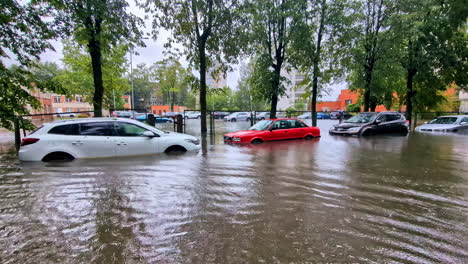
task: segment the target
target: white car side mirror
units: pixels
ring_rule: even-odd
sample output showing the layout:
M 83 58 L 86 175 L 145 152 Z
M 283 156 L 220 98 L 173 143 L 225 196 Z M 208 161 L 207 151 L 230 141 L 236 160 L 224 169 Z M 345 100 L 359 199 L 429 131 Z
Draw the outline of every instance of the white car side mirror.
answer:
M 151 137 L 156 137 L 156 134 L 150 131 L 145 131 L 143 134 L 143 136 L 153 138 Z

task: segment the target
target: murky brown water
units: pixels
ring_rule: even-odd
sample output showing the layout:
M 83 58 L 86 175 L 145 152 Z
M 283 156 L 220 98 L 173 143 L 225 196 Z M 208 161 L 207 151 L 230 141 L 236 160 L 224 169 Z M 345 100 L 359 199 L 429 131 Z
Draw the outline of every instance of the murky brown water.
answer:
M 381 136 L 370 138 L 329 137 L 327 130 L 335 121 L 318 121 L 324 137 L 310 141 L 288 141 L 241 147 L 219 144 L 209 145 L 207 153 L 174 156 L 160 155 L 148 157 L 90 160 L 59 164 L 19 163 L 6 151 L 11 147 L 6 143 L 0 146 L 0 263 L 296 263 L 341 262 L 468 263 L 468 136 L 412 134 L 407 137 Z M 248 124 L 228 124 L 228 130 L 235 130 Z M 221 143 L 220 134 L 212 143 Z

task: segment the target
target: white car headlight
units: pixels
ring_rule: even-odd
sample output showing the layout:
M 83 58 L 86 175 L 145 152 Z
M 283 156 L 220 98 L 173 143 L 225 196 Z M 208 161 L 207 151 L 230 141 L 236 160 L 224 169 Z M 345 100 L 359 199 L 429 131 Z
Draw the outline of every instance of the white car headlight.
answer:
M 201 142 L 197 139 L 185 139 L 185 141 L 191 143 L 195 145 L 199 145 L 200 143 Z
M 231 140 L 238 142 L 242 141 L 240 140 L 242 139 L 238 137 L 235 137 Z

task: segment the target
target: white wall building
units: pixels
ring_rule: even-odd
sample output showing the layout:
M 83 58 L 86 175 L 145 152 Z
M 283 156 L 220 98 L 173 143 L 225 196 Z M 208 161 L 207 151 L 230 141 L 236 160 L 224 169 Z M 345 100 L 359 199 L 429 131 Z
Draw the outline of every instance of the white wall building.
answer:
M 302 96 L 305 92 L 305 88 L 298 85 L 305 79 L 305 75 L 301 73 L 296 70 L 291 70 L 291 72 L 287 72 L 286 70 L 282 70 L 281 75 L 289 80 L 289 83 L 286 84 L 286 88 L 285 95 L 279 98 L 277 108 L 279 111 L 283 111 L 290 107 L 294 107 L 295 103 L 300 100 L 302 100 Z
M 468 113 L 468 92 L 460 91 L 459 94 L 460 106 L 459 111 L 464 113 Z

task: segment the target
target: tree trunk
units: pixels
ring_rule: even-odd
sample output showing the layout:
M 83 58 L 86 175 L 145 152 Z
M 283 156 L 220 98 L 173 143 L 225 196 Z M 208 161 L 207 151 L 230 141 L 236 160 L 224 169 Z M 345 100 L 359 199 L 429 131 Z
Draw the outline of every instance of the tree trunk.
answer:
M 200 71 L 199 69 L 200 77 L 200 105 L 201 119 L 200 117 L 201 123 L 201 132 L 204 136 L 207 132 L 206 120 L 207 118 L 207 107 L 206 94 L 207 90 L 206 81 L 206 72 L 207 68 L 206 61 L 206 54 L 205 47 L 206 43 L 205 40 L 201 40 L 200 42 L 199 40 L 199 55 Z
M 95 88 L 93 99 L 94 115 L 96 117 L 102 117 L 102 109 L 104 89 L 103 85 L 102 70 L 102 56 L 101 52 L 100 41 L 93 37 L 88 44 L 89 51 L 91 58 L 93 73 L 94 86 Z
M 278 57 L 277 62 L 277 63 L 274 68 L 274 74 L 275 72 L 272 82 L 272 92 L 271 103 L 270 116 L 271 120 L 276 118 L 277 108 L 278 97 L 280 81 L 280 74 L 282 64 L 282 60 Z
M 326 12 L 326 0 L 322 0 L 321 5 L 321 13 L 320 24 L 317 39 L 316 52 L 315 52 L 313 68 L 313 84 L 312 95 L 311 110 L 312 126 L 317 126 L 317 122 L 316 107 L 318 91 L 318 76 L 320 72 L 319 65 L 320 61 L 321 49 L 321 44 L 324 27 Z
M 365 89 L 363 101 L 364 107 L 364 112 L 368 112 L 369 111 L 371 102 L 370 103 L 371 97 L 371 91 L 372 71 L 372 66 L 368 64 L 364 67 L 365 71 L 365 86 L 364 91 Z
M 174 107 L 175 95 L 175 91 L 172 91 L 171 106 L 171 112 L 174 112 Z
M 413 78 L 416 73 L 416 70 L 414 69 L 407 69 L 407 82 L 406 87 L 407 85 L 406 112 L 406 119 L 410 122 L 410 128 L 412 124 L 412 120 L 413 104 L 412 99 L 414 94 L 413 87 Z
M 370 110 L 371 112 L 375 112 L 376 107 L 377 105 L 375 104 L 377 103 L 372 100 L 370 100 Z

